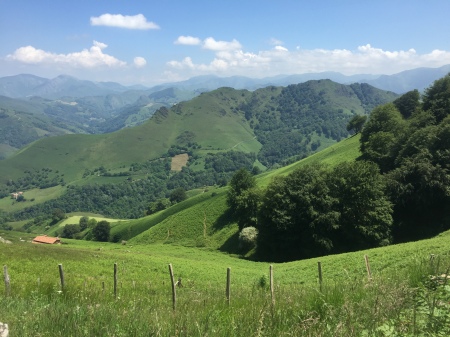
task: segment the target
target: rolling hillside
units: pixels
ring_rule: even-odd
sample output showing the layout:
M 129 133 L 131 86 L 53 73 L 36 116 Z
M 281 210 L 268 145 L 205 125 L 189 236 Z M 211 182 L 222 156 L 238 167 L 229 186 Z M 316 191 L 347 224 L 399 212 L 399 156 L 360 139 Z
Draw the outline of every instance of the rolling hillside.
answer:
M 169 109 L 162 108 L 148 121 L 142 125 L 103 135 L 72 135 L 42 139 L 21 150 L 18 154 L 0 163 L 0 175 L 3 183 L 10 179 L 17 179 L 25 170 L 49 168 L 63 172 L 67 183 L 81 179 L 84 171 L 103 165 L 107 170 L 118 170 L 122 167 L 128 168 L 131 164 L 161 157 L 174 145 L 197 144 L 194 153 L 201 157 L 209 153 L 231 150 L 260 154 L 259 160 L 267 166 L 279 163 L 292 156 L 302 157 L 317 149 L 323 148 L 347 136 L 346 124 L 351 115 L 368 113 L 373 106 L 392 100 L 397 96 L 366 85 L 345 86 L 326 80 L 309 82 L 284 88 L 270 87 L 253 92 L 223 88 L 201 95 L 189 101 L 180 103 Z
M 132 243 L 140 244 L 161 243 L 174 243 L 180 245 L 195 247 L 206 247 L 212 249 L 218 249 L 239 254 L 238 243 L 238 226 L 227 211 L 226 200 L 226 187 L 198 195 L 158 213 L 139 219 L 121 223 L 113 227 L 111 234 L 115 241 L 128 240 Z M 359 136 L 355 136 L 341 142 L 291 165 L 259 175 L 257 179 L 258 186 L 265 187 L 276 176 L 289 174 L 294 170 L 306 164 L 321 162 L 333 166 L 345 161 L 353 161 L 360 155 L 359 148 Z

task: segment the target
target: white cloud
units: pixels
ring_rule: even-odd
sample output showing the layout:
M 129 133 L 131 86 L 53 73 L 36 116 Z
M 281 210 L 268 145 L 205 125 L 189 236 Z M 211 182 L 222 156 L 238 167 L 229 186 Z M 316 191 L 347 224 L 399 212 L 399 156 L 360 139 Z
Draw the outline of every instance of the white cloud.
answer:
M 170 67 L 179 71 L 189 70 L 188 76 L 215 72 L 225 76 L 240 75 L 255 77 L 261 77 L 285 74 L 332 71 L 340 72 L 347 75 L 366 73 L 371 74 L 391 74 L 419 67 L 439 67 L 450 63 L 450 51 L 436 50 L 426 54 L 418 54 L 414 49 L 394 51 L 389 51 L 373 47 L 369 44 L 358 47 L 354 50 L 340 49 L 316 49 L 308 50 L 297 47 L 293 52 L 280 45 L 276 45 L 273 49 L 260 51 L 255 53 L 243 51 L 240 43 L 236 39 L 230 42 L 218 41 L 211 37 L 204 40 L 202 48 L 214 51 L 214 56 L 211 61 L 204 63 L 195 63 L 191 57 L 187 57 L 180 61 L 171 61 L 166 64 Z
M 242 48 L 241 44 L 236 40 L 234 38 L 231 42 L 225 41 L 217 41 L 213 38 L 211 37 L 207 37 L 203 42 L 203 48 L 206 49 L 214 51 L 230 51 L 240 49 Z
M 103 49 L 107 48 L 106 44 L 97 41 L 93 41 L 93 45 L 88 49 L 84 49 L 79 52 L 64 54 L 58 54 L 45 51 L 41 49 L 37 49 L 33 46 L 29 46 L 18 48 L 14 53 L 7 56 L 7 59 L 28 64 L 57 64 L 66 65 L 78 68 L 92 68 L 104 66 L 111 67 L 121 67 L 126 65 L 126 62 L 120 60 L 110 55 L 103 53 Z
M 274 47 L 275 50 L 280 51 L 286 52 L 289 50 L 286 48 L 278 45 Z
M 175 42 L 174 42 L 175 44 L 184 45 L 198 45 L 202 42 L 201 41 L 199 38 L 190 36 L 179 36 Z
M 140 57 L 135 57 L 134 59 L 134 63 L 135 67 L 140 68 L 144 67 L 147 63 L 148 62 L 144 59 L 146 58 Z
M 171 67 L 179 69 L 189 68 L 191 69 L 195 68 L 195 67 L 190 57 L 186 57 L 181 61 L 170 61 L 166 63 Z
M 133 16 L 129 16 L 120 14 L 111 14 L 107 13 L 102 15 L 98 17 L 91 17 L 90 22 L 92 26 L 103 26 L 116 27 L 130 29 L 144 30 L 155 29 L 161 28 L 156 24 L 152 22 L 148 22 L 143 14 L 138 14 Z

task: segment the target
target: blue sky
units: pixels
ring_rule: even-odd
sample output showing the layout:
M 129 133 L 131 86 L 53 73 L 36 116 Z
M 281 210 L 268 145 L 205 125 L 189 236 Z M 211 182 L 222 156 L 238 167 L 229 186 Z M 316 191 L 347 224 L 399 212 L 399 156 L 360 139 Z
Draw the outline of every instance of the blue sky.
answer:
M 419 67 L 438 67 L 450 63 L 450 1 L 446 0 L 388 0 L 328 0 L 324 1 L 264 0 L 161 0 L 157 1 L 131 0 L 0 0 L 0 77 L 26 73 L 49 78 L 64 74 L 96 81 L 113 81 L 125 84 L 141 84 L 149 86 L 159 83 L 177 81 L 200 75 L 261 77 L 312 72 L 335 71 L 347 74 L 390 74 Z

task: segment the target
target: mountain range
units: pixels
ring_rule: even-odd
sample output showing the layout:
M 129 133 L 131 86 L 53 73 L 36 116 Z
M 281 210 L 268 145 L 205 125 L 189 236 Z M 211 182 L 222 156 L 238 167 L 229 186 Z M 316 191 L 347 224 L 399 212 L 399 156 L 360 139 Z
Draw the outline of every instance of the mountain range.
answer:
M 48 79 L 28 74 L 24 74 L 0 78 L 0 95 L 15 98 L 21 98 L 37 96 L 49 99 L 60 99 L 66 97 L 77 98 L 91 96 L 119 95 L 124 96 L 148 95 L 169 88 L 175 88 L 183 90 L 200 92 L 213 90 L 222 87 L 231 87 L 237 89 L 254 90 L 269 86 L 285 86 L 305 82 L 311 80 L 328 79 L 342 84 L 361 83 L 367 83 L 380 89 L 394 92 L 400 94 L 416 89 L 423 91 L 434 81 L 450 72 L 450 64 L 437 68 L 418 68 L 391 75 L 376 75 L 368 74 L 346 75 L 336 72 L 326 72 L 289 75 L 281 75 L 263 78 L 251 78 L 242 76 L 220 77 L 212 75 L 198 76 L 184 81 L 162 84 L 148 88 L 141 85 L 125 86 L 112 82 L 94 82 L 75 78 L 71 76 L 61 75 L 52 79 Z

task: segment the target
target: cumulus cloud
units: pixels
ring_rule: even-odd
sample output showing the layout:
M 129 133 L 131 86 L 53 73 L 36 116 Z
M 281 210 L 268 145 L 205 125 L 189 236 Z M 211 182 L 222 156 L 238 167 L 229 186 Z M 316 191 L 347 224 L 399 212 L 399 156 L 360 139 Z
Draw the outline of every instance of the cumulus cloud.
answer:
M 107 13 L 101 15 L 98 17 L 91 17 L 90 22 L 92 26 L 102 26 L 117 27 L 121 28 L 142 30 L 157 29 L 161 28 L 153 22 L 149 22 L 143 14 L 138 14 L 133 16 L 129 16 L 120 14 L 111 14 Z
M 190 36 L 179 36 L 175 42 L 174 42 L 175 44 L 184 45 L 197 45 L 201 44 L 201 40 L 199 38 Z
M 84 49 L 79 52 L 64 54 L 58 54 L 38 49 L 32 46 L 27 46 L 19 48 L 12 54 L 8 55 L 7 59 L 28 64 L 55 64 L 66 65 L 78 68 L 91 68 L 104 66 L 111 67 L 121 67 L 126 65 L 127 63 L 103 52 L 107 45 L 101 42 L 93 41 L 93 45 L 88 49 Z
M 146 58 L 140 57 L 135 57 L 134 59 L 134 63 L 135 67 L 140 68 L 144 67 L 147 63 L 148 62 L 144 59 Z
M 209 63 L 197 63 L 190 57 L 186 57 L 181 61 L 172 60 L 166 64 L 171 68 L 181 70 L 190 70 L 189 76 L 205 73 L 217 72 L 227 76 L 236 75 L 243 75 L 257 77 L 271 76 L 282 74 L 334 71 L 349 75 L 361 73 L 380 74 L 392 74 L 405 70 L 420 67 L 439 67 L 450 63 L 450 51 L 436 50 L 426 54 L 418 54 L 414 49 L 394 51 L 389 51 L 374 47 L 369 44 L 358 47 L 354 50 L 340 49 L 313 49 L 309 50 L 298 47 L 292 51 L 282 45 L 277 45 L 272 49 L 255 52 L 245 52 L 238 40 L 226 41 L 217 41 L 211 37 L 203 41 L 202 48 L 214 51 L 214 56 Z
M 203 48 L 206 49 L 214 51 L 230 51 L 240 49 L 242 48 L 241 44 L 236 40 L 234 39 L 231 41 L 217 41 L 213 38 L 211 37 L 207 37 L 203 42 Z

